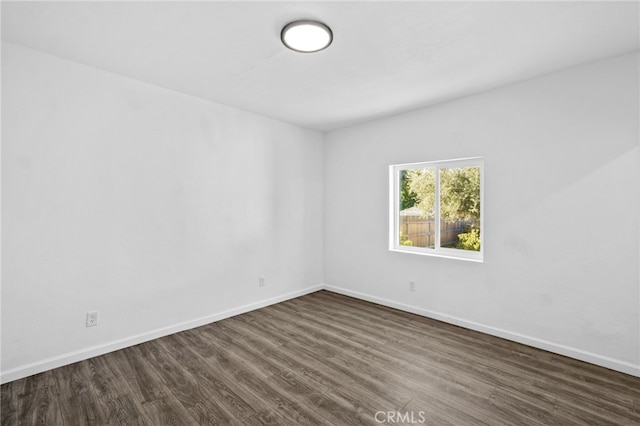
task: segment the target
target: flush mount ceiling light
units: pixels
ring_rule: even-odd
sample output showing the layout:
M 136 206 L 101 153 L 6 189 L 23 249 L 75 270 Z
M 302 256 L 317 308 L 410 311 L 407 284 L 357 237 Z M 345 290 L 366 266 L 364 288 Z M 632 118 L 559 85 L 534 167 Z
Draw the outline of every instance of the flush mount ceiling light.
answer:
M 286 47 L 297 52 L 308 53 L 317 52 L 326 48 L 332 43 L 333 35 L 331 29 L 326 25 L 320 22 L 308 20 L 293 21 L 282 28 L 281 35 L 281 40 Z

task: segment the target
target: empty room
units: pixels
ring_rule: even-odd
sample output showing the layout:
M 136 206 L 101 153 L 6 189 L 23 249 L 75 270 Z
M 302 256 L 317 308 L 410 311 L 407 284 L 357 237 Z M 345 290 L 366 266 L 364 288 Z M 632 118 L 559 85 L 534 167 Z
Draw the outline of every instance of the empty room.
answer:
M 1 425 L 639 425 L 640 416 L 640 2 L 272 1 L 2 1 L 1 124 Z

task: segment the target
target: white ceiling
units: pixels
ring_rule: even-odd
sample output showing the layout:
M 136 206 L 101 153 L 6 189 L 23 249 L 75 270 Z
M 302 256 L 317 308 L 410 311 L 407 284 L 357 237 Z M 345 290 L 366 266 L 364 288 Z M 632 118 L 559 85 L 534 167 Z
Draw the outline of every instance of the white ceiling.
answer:
M 2 39 L 128 77 L 314 129 L 329 130 L 441 102 L 587 62 L 639 50 L 639 2 L 209 2 L 2 2 Z M 311 55 L 287 51 L 278 38 L 283 25 L 296 19 L 318 19 L 332 27 L 335 42 L 326 50 Z

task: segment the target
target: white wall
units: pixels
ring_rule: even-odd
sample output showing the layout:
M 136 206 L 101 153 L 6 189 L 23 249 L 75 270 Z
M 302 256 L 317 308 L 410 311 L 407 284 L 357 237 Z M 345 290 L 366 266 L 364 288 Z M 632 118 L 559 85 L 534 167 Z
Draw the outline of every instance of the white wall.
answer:
M 638 54 L 632 54 L 575 68 L 434 107 L 328 133 L 325 146 L 325 282 L 335 290 L 449 321 L 631 373 L 640 375 L 639 219 L 640 215 L 639 113 Z M 392 164 L 467 157 L 485 157 L 485 263 L 475 263 L 388 251 L 388 165 Z M 407 291 L 410 279 L 418 284 L 415 294 Z
M 323 134 L 124 78 L 3 42 L 2 99 L 2 198 L 3 239 L 2 262 L 2 378 L 6 381 L 268 303 L 306 292 L 322 283 Z M 99 310 L 100 326 L 85 329 L 85 312 Z M 266 277 L 266 287 L 258 288 L 258 275 Z

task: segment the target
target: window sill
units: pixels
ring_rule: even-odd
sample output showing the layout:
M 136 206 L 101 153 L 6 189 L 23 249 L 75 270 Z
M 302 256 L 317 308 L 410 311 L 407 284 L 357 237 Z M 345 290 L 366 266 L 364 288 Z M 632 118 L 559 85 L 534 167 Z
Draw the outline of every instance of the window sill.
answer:
M 454 253 L 438 252 L 426 250 L 414 250 L 403 248 L 404 249 L 396 248 L 389 248 L 389 251 L 400 253 L 419 255 L 425 256 L 436 257 L 451 259 L 467 261 L 478 263 L 484 263 L 482 253 L 478 253 L 478 254 L 472 257 L 461 256 Z

